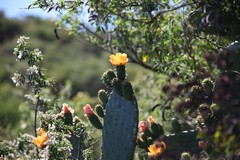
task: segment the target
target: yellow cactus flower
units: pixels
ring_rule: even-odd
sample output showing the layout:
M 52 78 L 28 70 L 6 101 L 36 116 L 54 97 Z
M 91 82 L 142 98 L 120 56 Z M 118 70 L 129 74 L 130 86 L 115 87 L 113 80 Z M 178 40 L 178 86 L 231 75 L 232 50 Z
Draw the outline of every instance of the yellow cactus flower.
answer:
M 38 132 L 39 136 L 35 138 L 34 139 L 33 141 L 34 143 L 37 147 L 42 149 L 46 144 L 45 143 L 48 139 L 48 138 L 47 134 L 43 128 L 39 128 L 41 129 L 38 129 Z
M 109 60 L 113 66 L 121 66 L 125 65 L 128 61 L 127 54 L 125 53 L 118 53 L 115 55 L 111 55 L 109 56 Z
M 155 158 L 161 155 L 166 149 L 166 144 L 165 143 L 161 141 L 162 142 L 158 142 L 155 144 L 151 145 L 148 147 L 149 153 L 150 156 Z

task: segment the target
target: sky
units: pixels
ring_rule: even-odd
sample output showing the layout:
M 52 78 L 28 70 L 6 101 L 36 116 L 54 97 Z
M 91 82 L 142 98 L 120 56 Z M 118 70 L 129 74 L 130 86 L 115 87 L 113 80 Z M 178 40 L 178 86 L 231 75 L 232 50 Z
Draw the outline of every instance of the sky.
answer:
M 21 19 L 25 17 L 30 15 L 40 17 L 46 19 L 53 17 L 57 15 L 57 12 L 53 11 L 49 12 L 39 9 L 25 9 L 35 0 L 0 0 L 0 10 L 3 11 L 4 11 L 5 16 L 9 18 L 16 18 Z

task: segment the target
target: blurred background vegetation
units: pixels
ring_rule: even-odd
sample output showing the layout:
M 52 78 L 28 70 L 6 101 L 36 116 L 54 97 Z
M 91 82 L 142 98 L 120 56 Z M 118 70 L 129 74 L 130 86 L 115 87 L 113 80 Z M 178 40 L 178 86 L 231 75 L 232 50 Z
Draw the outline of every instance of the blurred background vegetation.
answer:
M 16 70 L 20 70 L 26 67 L 16 63 L 13 54 L 13 49 L 16 45 L 17 38 L 22 35 L 27 36 L 31 38 L 31 49 L 38 48 L 44 53 L 44 62 L 43 67 L 46 69 L 47 77 L 54 77 L 57 83 L 54 92 L 55 95 L 61 97 L 65 97 L 60 101 L 69 103 L 72 108 L 74 108 L 77 115 L 84 119 L 82 108 L 88 103 L 94 106 L 98 102 L 97 95 L 98 90 L 103 87 L 101 80 L 102 73 L 107 69 L 112 67 L 107 59 L 109 55 L 102 50 L 89 44 L 78 37 L 70 36 L 65 30 L 59 30 L 58 33 L 59 39 L 57 39 L 54 30 L 54 22 L 50 19 L 48 20 L 30 16 L 20 20 L 18 19 L 10 19 L 6 18 L 3 12 L 0 12 L 0 70 L 0 104 L 1 108 L 0 117 L 0 140 L 12 139 L 16 137 L 17 133 L 24 132 L 33 133 L 33 130 L 31 117 L 33 113 L 27 108 L 24 90 L 20 88 L 15 87 L 12 82 L 11 78 Z M 162 84 L 166 79 L 160 75 L 155 74 L 137 65 L 129 63 L 127 65 L 128 79 L 132 82 L 138 98 L 140 109 L 140 119 L 146 118 L 149 114 L 149 109 L 161 101 L 160 93 Z M 160 120 L 160 110 L 154 112 L 153 114 L 156 120 Z

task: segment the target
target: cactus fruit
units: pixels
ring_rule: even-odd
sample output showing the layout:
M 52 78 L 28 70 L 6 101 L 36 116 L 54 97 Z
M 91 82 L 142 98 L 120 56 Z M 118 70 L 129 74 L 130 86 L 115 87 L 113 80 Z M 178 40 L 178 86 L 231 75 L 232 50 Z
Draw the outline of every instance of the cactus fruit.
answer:
M 69 105 L 65 103 L 61 106 L 64 106 L 62 108 L 62 112 L 61 113 L 63 114 L 64 118 L 64 124 L 67 125 L 71 125 L 69 126 L 73 125 L 73 118 L 72 113 L 73 115 L 74 111 L 71 107 L 67 106 Z
M 106 103 L 107 105 L 108 99 L 108 95 L 106 91 L 102 89 L 100 91 L 99 89 L 98 96 L 99 99 L 105 107 Z
M 211 104 L 210 108 L 212 112 L 215 112 L 219 110 L 219 106 L 215 103 Z
M 212 110 L 211 112 L 210 108 L 208 104 L 201 104 L 198 109 L 199 112 L 203 118 L 207 118 L 212 114 Z
M 152 138 L 155 139 L 162 135 L 164 135 L 164 131 L 162 126 L 159 124 L 154 123 L 156 124 L 151 124 L 150 126 L 150 130 L 152 134 Z
M 102 140 L 102 160 L 131 160 L 133 159 L 136 142 L 137 133 L 138 129 L 138 109 L 136 101 L 131 101 L 121 96 L 113 90 L 111 94 L 108 102 L 106 106 L 106 113 L 104 119 L 104 125 L 102 131 L 103 131 Z
M 181 155 L 181 159 L 179 160 L 191 160 L 191 155 L 187 152 L 183 152 Z
M 196 100 L 201 100 L 204 96 L 205 95 L 204 92 L 203 88 L 201 86 L 195 85 L 193 86 L 192 87 L 190 93 L 190 99 L 194 101 L 194 100 L 198 101 Z
M 131 83 L 130 83 L 126 81 L 124 81 L 123 84 L 122 88 L 123 92 L 123 96 L 127 99 L 131 101 L 133 101 L 135 97 L 134 94 Z
M 150 127 L 149 127 L 152 134 L 151 136 L 153 140 L 161 136 L 162 135 L 164 135 L 164 131 L 162 126 L 161 125 L 156 123 L 152 116 L 149 116 L 148 119 L 149 125 L 150 123 Z
M 109 69 L 103 73 L 102 78 L 101 78 L 103 82 L 108 88 L 112 88 L 112 81 L 115 77 L 116 79 L 116 76 L 113 70 L 111 69 Z
M 126 77 L 126 73 L 125 66 L 123 65 L 119 66 L 116 66 L 117 76 L 119 80 L 124 81 Z
M 102 124 L 98 117 L 93 111 L 90 105 L 88 103 L 84 108 L 85 115 L 89 120 L 92 125 L 96 128 L 98 129 L 102 129 Z
M 210 94 L 212 92 L 213 88 L 214 85 L 212 80 L 209 78 L 207 78 L 202 81 L 202 85 L 205 91 L 205 92 Z
M 98 105 L 95 106 L 95 110 L 98 116 L 102 118 L 104 118 L 104 110 L 102 106 L 98 104 Z

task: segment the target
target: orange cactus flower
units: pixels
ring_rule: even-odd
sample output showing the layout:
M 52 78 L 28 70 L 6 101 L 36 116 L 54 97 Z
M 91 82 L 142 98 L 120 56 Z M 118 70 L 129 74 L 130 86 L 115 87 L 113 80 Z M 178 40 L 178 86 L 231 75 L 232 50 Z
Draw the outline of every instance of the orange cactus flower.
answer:
M 35 138 L 34 139 L 33 141 L 34 143 L 37 147 L 42 149 L 46 144 L 45 143 L 48 139 L 48 138 L 47 134 L 43 128 L 39 128 L 41 129 L 38 129 L 38 132 L 39 136 Z
M 155 122 L 155 121 L 152 116 L 148 116 L 148 121 L 150 124 L 154 124 Z
M 118 53 L 115 55 L 111 55 L 109 56 L 109 60 L 113 66 L 121 66 L 125 65 L 128 61 L 127 54 L 123 53 Z
M 158 142 L 155 144 L 151 145 L 148 147 L 149 153 L 150 156 L 154 158 L 155 158 L 161 155 L 166 149 L 166 144 L 165 143 L 161 141 L 162 142 Z

